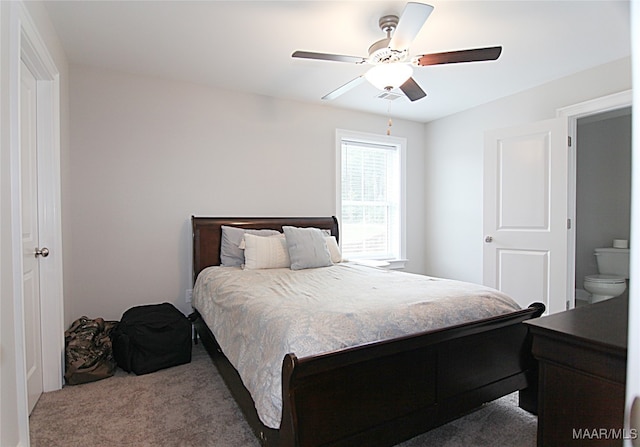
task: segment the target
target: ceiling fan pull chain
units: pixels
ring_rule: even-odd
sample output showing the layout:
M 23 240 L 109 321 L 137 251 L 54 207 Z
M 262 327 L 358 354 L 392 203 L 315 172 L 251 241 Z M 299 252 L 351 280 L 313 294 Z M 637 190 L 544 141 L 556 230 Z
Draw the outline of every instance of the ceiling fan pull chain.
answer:
M 389 136 L 391 135 L 391 131 L 392 121 L 390 113 L 391 102 L 392 101 L 388 100 L 388 114 L 389 118 L 388 121 L 388 126 L 386 134 Z

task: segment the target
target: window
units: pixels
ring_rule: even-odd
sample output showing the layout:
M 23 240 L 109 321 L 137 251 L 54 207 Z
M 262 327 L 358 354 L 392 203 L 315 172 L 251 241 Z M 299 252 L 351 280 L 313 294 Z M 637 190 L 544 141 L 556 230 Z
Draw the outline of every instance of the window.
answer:
M 341 225 L 340 238 L 343 255 L 348 259 L 386 260 L 392 263 L 391 267 L 403 267 L 404 255 L 404 157 L 406 142 L 403 138 L 365 134 L 337 130 L 337 158 L 338 162 L 337 183 L 337 210 Z

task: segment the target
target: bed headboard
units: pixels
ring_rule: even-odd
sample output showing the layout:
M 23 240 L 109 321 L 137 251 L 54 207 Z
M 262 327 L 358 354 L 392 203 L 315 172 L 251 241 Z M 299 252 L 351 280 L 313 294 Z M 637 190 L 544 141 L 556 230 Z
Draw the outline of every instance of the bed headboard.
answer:
M 329 230 L 338 239 L 339 234 L 337 218 L 335 216 L 329 217 L 272 217 L 260 218 L 252 217 L 248 218 L 240 217 L 231 218 L 213 217 L 202 217 L 192 216 L 193 258 L 193 284 L 200 271 L 209 266 L 220 265 L 220 251 L 222 231 L 221 225 L 255 229 L 271 229 L 282 231 L 282 226 L 313 227 Z

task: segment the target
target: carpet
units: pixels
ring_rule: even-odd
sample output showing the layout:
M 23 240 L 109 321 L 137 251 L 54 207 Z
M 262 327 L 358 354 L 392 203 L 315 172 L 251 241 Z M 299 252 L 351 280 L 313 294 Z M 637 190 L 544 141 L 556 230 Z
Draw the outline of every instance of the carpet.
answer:
M 140 376 L 129 374 L 119 369 L 114 377 L 91 383 L 64 387 L 60 390 L 43 394 L 30 417 L 30 439 L 32 447 L 72 447 L 76 446 L 113 447 L 259 447 L 259 443 L 202 345 L 194 345 L 191 363 Z M 477 411 L 457 420 L 400 444 L 395 447 L 436 446 L 440 447 L 473 446 L 535 447 L 537 418 L 518 407 L 516 393 L 487 404 Z

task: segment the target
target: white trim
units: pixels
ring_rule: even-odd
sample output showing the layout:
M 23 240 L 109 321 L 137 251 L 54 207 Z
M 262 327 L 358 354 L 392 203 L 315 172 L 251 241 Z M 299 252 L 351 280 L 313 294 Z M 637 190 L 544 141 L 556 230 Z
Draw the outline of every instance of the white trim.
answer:
M 401 191 L 400 240 L 400 259 L 386 260 L 389 264 L 387 268 L 398 269 L 405 268 L 407 260 L 406 257 L 406 192 L 406 170 L 407 138 L 401 137 L 383 135 L 340 129 L 336 129 L 335 146 L 336 155 L 335 170 L 336 174 L 334 183 L 336 188 L 335 203 L 335 214 L 341 224 L 342 220 L 340 205 L 342 196 L 341 183 L 341 153 L 342 141 L 345 139 L 353 139 L 357 141 L 369 142 L 373 144 L 379 144 L 387 142 L 398 147 L 400 152 L 401 168 Z
M 635 428 L 637 436 L 640 427 L 640 407 L 636 407 L 635 421 L 631 421 L 631 409 L 634 399 L 640 398 L 640 283 L 640 250 L 638 241 L 640 241 L 640 182 L 632 180 L 631 204 L 632 221 L 630 239 L 635 242 L 631 245 L 630 264 L 631 274 L 635 280 L 629 283 L 629 310 L 628 331 L 625 421 L 624 426 L 627 430 Z M 636 87 L 633 95 L 637 104 L 640 100 L 640 1 L 633 1 L 631 6 L 632 52 L 632 84 Z M 632 179 L 636 179 L 640 178 L 640 116 L 637 110 L 632 113 Z M 638 446 L 638 440 L 625 439 L 624 447 Z
M 564 117 L 577 119 L 586 116 L 618 109 L 632 105 L 633 99 L 633 91 L 631 90 L 624 91 L 569 106 L 557 109 L 556 116 L 559 117 Z
M 575 307 L 575 263 L 576 241 L 576 212 L 577 150 L 578 143 L 577 130 L 577 123 L 578 119 L 631 106 L 633 101 L 633 90 L 628 90 L 558 109 L 555 116 L 567 119 L 568 134 L 573 144 L 569 147 L 568 162 L 568 217 L 572 223 L 568 236 L 567 258 L 568 262 L 567 281 L 567 296 L 569 300 L 569 308 Z
M 13 283 L 13 294 L 16 380 L 15 384 L 17 401 L 18 434 L 21 444 L 29 445 L 28 408 L 28 397 L 26 377 L 24 325 L 23 296 L 23 271 L 22 258 L 21 219 L 22 213 L 21 209 L 20 126 L 20 78 L 19 74 L 23 7 L 20 3 L 12 2 L 10 6 L 9 65 L 9 95 L 10 99 L 9 134 L 11 174 L 11 223 L 12 245 Z
M 40 269 L 41 280 L 46 286 L 41 292 L 41 313 L 47 317 L 42 319 L 43 377 L 43 387 L 45 392 L 60 389 L 62 385 L 64 357 L 63 269 L 62 246 L 61 200 L 60 155 L 60 85 L 59 72 L 46 46 L 22 3 L 21 57 L 38 80 L 37 86 L 38 108 L 38 158 L 39 238 L 42 246 L 47 246 L 51 253 Z
M 9 108 L 9 136 L 11 168 L 11 227 L 13 246 L 12 256 L 14 289 L 13 293 L 16 347 L 16 387 L 18 399 L 18 415 L 21 444 L 28 445 L 29 441 L 27 394 L 26 381 L 24 319 L 22 280 L 22 235 L 20 147 L 20 65 L 22 59 L 37 79 L 38 131 L 38 167 L 39 237 L 43 245 L 47 245 L 51 253 L 46 262 L 41 263 L 41 296 L 42 321 L 43 379 L 44 391 L 61 389 L 64 359 L 63 300 L 61 222 L 60 161 L 60 91 L 59 73 L 36 27 L 22 2 L 12 2 L 10 7 L 9 68 L 10 101 Z

